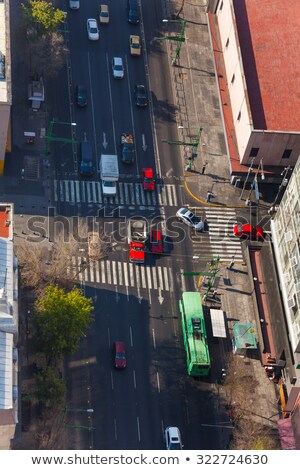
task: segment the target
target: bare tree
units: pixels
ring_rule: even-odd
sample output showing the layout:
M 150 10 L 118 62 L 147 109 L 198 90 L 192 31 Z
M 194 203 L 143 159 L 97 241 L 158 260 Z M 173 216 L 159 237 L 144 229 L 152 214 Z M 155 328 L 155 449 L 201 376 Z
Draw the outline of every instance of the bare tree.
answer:
M 39 37 L 38 41 L 30 42 L 29 46 L 29 50 L 31 61 L 31 72 L 34 74 L 42 74 L 48 78 L 50 78 L 56 75 L 66 62 L 67 47 L 64 41 L 64 37 L 59 32 L 54 32 Z
M 63 231 L 57 231 L 54 238 L 54 242 L 50 243 L 46 240 L 39 242 L 31 242 L 24 239 L 19 240 L 16 246 L 16 253 L 18 257 L 22 282 L 24 286 L 28 287 L 34 291 L 38 296 L 48 284 L 57 284 L 60 286 L 64 286 L 72 284 L 77 281 L 80 274 L 83 271 L 93 262 L 103 258 L 107 255 L 108 247 L 104 236 L 100 232 L 99 239 L 99 247 L 98 256 L 90 260 L 88 254 L 88 228 L 84 223 L 80 223 L 78 230 L 80 233 L 80 239 L 85 241 L 79 241 L 73 237 L 71 231 L 66 242 Z

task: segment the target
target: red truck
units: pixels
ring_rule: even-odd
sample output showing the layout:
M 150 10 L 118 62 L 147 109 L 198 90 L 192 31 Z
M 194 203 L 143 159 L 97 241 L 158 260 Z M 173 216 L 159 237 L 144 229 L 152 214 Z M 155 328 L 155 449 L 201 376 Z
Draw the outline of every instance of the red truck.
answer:
M 128 222 L 128 236 L 129 252 L 130 262 L 139 263 L 144 263 L 145 257 L 145 245 L 147 238 L 147 234 L 146 221 L 142 219 L 130 219 Z

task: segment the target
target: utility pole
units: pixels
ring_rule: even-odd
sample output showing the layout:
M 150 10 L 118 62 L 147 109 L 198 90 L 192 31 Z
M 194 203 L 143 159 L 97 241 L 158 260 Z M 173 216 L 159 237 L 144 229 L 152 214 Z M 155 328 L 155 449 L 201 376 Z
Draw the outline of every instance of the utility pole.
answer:
M 272 208 L 273 207 L 275 206 L 280 194 L 283 187 L 287 186 L 288 182 L 287 175 L 291 168 L 289 165 L 288 167 L 284 168 L 284 169 L 281 174 L 281 176 L 283 176 L 282 180 L 280 185 L 276 196 L 272 204 Z

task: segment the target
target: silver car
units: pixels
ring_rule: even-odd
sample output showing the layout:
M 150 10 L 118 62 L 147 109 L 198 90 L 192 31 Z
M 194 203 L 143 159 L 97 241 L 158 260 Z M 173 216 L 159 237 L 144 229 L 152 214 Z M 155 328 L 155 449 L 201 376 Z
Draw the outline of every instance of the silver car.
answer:
M 89 40 L 99 40 L 99 31 L 96 19 L 90 18 L 87 21 L 87 31 Z
M 79 9 L 80 5 L 80 1 L 78 0 L 69 0 L 69 5 L 70 9 L 77 10 Z
M 114 57 L 112 61 L 112 69 L 113 77 L 117 79 L 121 79 L 124 78 L 124 68 L 122 58 L 118 57 Z
M 201 218 L 202 217 L 198 217 L 192 213 L 189 209 L 185 208 L 180 208 L 176 213 L 176 217 L 180 220 L 184 222 L 184 223 L 198 231 L 203 231 L 204 227 L 204 223 Z

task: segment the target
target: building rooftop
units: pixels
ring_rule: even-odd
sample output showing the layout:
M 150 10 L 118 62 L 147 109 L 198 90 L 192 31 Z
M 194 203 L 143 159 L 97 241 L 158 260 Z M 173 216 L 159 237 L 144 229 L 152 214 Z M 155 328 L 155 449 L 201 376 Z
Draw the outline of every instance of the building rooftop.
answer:
M 300 113 L 300 51 L 299 42 L 300 20 L 300 1 L 293 2 L 278 0 L 233 0 L 237 29 L 240 45 L 254 128 L 283 131 L 299 131 Z

